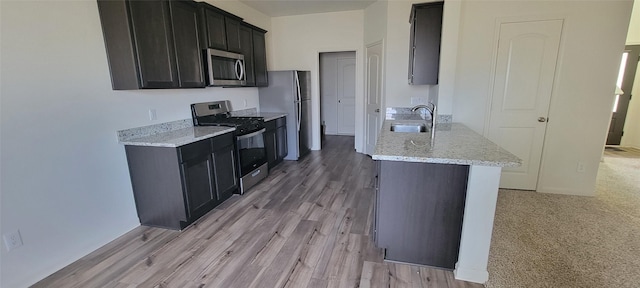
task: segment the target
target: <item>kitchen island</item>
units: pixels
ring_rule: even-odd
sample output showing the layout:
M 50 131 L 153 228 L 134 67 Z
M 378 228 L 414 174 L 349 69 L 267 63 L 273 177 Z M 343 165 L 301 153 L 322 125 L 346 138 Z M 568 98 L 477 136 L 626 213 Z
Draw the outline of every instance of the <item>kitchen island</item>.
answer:
M 386 249 L 385 260 L 453 269 L 456 279 L 480 283 L 488 281 L 487 265 L 495 210 L 502 167 L 514 167 L 522 164 L 520 159 L 462 124 L 454 123 L 438 123 L 433 138 L 430 132 L 418 133 L 391 132 L 392 124 L 401 123 L 410 125 L 426 122 L 412 115 L 396 115 L 384 122 L 372 158 L 378 161 L 378 169 L 374 239 L 379 247 Z

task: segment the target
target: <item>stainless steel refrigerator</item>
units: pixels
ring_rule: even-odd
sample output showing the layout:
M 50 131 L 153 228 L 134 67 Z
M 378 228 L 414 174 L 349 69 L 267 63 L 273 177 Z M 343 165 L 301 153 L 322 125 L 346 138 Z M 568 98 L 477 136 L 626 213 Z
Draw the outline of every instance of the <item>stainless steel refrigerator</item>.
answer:
M 311 94 L 310 71 L 301 71 L 291 70 L 289 71 L 268 71 L 268 80 L 269 86 L 259 88 L 259 94 L 260 112 L 276 112 L 287 113 L 287 133 L 288 155 L 283 159 L 288 160 L 297 160 L 301 157 L 309 153 L 311 144 Z

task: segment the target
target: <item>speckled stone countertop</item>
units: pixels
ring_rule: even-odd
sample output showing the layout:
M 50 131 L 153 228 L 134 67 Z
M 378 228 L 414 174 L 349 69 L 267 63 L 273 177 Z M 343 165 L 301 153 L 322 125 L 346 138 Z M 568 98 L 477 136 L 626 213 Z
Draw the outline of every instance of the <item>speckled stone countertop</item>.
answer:
M 231 127 L 207 126 L 194 127 L 191 119 L 184 119 L 175 121 L 117 131 L 117 135 L 120 143 L 124 145 L 167 147 L 176 147 L 188 144 L 216 136 L 234 131 L 236 129 Z M 263 117 L 265 121 L 271 121 L 286 116 L 286 113 L 258 113 L 255 108 L 230 112 L 234 116 L 244 116 Z
M 194 127 L 184 128 L 161 133 L 135 138 L 120 140 L 120 143 L 126 145 L 145 146 L 168 147 L 176 147 L 188 144 L 234 131 L 236 129 L 232 127 L 212 126 L 202 126 Z
M 270 112 L 257 112 L 257 108 L 251 108 L 249 109 L 245 109 L 241 110 L 233 111 L 230 113 L 234 116 L 240 116 L 259 117 L 263 117 L 265 122 L 266 122 L 277 119 L 282 117 L 287 116 L 287 113 L 283 113 L 277 112 L 274 113 Z
M 259 112 L 261 113 L 256 113 L 253 115 L 251 116 L 263 117 L 265 122 L 271 121 L 282 117 L 287 116 L 287 113 L 263 112 Z
M 431 133 L 403 133 L 390 131 L 391 123 L 407 123 L 426 122 L 422 120 L 417 120 L 415 116 L 409 115 L 396 114 L 393 118 L 384 121 L 372 158 L 376 160 L 449 164 L 506 167 L 516 167 L 521 165 L 521 160 L 514 155 L 477 133 L 462 124 L 456 123 L 440 123 L 436 125 L 435 137 L 431 140 Z

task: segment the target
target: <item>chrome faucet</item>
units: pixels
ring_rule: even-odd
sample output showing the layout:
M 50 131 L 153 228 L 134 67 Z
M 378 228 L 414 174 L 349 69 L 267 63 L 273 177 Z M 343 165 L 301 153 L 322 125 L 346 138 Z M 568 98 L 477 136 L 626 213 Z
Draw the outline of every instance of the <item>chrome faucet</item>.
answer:
M 437 108 L 435 104 L 431 102 L 430 101 L 429 105 L 431 106 L 422 104 L 412 107 L 411 110 L 413 112 L 415 112 L 420 109 L 424 109 L 424 110 L 428 111 L 431 117 L 431 132 L 432 140 L 435 135 L 436 122 L 437 112 Z

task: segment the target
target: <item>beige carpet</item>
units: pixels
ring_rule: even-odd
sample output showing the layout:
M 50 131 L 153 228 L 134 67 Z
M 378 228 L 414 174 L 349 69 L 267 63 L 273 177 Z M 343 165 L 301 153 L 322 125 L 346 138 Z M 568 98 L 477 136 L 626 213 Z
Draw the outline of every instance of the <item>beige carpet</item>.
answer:
M 631 149 L 621 152 L 609 151 L 605 153 L 605 161 L 600 165 L 595 197 L 564 196 L 512 190 L 500 190 L 489 262 L 489 281 L 486 287 L 640 287 L 640 151 Z

